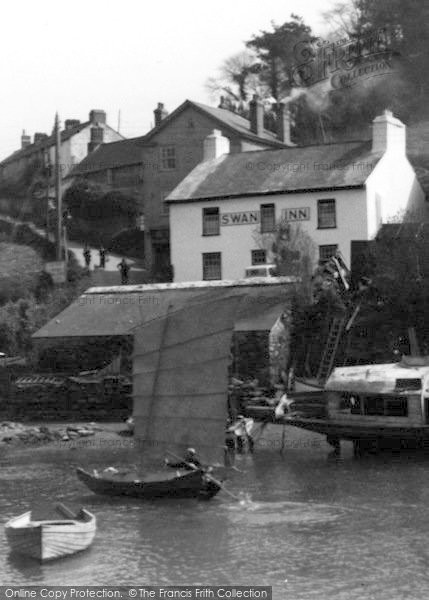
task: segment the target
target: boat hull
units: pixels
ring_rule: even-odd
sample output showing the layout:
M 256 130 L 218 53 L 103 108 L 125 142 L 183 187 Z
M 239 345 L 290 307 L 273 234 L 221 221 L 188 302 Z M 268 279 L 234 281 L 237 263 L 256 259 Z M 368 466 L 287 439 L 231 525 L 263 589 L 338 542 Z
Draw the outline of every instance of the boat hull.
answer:
M 181 471 L 170 473 L 160 476 L 154 475 L 143 480 L 132 479 L 130 476 L 126 477 L 119 475 L 104 476 L 92 474 L 79 467 L 76 472 L 79 479 L 92 491 L 98 494 L 114 496 L 127 496 L 145 499 L 168 498 L 184 498 L 188 497 L 205 499 L 209 499 L 218 493 L 220 486 L 200 471 Z
M 386 440 L 406 441 L 413 442 L 422 443 L 426 441 L 429 443 L 429 426 L 423 426 L 385 425 L 370 424 L 346 423 L 330 419 L 300 419 L 288 418 L 284 421 L 289 425 L 312 431 L 334 438 L 351 441 L 361 440 L 365 441 Z
M 93 541 L 96 529 L 96 521 L 94 516 L 85 511 L 90 519 L 86 521 L 75 520 L 63 521 L 45 521 L 35 522 L 31 521 L 31 513 L 27 513 L 9 521 L 5 526 L 6 535 L 12 552 L 36 559 L 42 562 L 61 558 L 87 549 Z M 27 523 L 21 523 L 22 517 L 28 517 Z

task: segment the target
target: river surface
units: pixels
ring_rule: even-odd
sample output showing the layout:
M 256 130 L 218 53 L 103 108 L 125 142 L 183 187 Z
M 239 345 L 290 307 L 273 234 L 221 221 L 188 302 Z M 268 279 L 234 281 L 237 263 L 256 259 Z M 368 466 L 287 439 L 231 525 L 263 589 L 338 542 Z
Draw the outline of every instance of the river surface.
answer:
M 275 600 L 340 599 L 420 600 L 429 597 L 429 455 L 420 453 L 384 454 L 353 459 L 350 444 L 344 443 L 341 458 L 333 458 L 322 437 L 288 427 L 284 454 L 280 454 L 281 427 L 270 426 L 253 456 L 239 457 L 236 464 L 240 471 L 232 471 L 227 487 L 234 493 L 245 492 L 252 501 L 236 502 L 223 492 L 209 502 L 199 502 L 191 499 L 145 502 L 140 500 L 96 496 L 75 478 L 74 469 L 78 465 L 97 467 L 138 461 L 132 448 L 19 449 L 9 448 L 0 454 L 0 509 L 3 522 L 37 505 L 60 500 L 74 508 L 84 505 L 97 516 L 98 527 L 94 545 L 83 553 L 44 565 L 10 555 L 4 532 L 0 530 L 0 583 L 11 585 L 272 585 Z

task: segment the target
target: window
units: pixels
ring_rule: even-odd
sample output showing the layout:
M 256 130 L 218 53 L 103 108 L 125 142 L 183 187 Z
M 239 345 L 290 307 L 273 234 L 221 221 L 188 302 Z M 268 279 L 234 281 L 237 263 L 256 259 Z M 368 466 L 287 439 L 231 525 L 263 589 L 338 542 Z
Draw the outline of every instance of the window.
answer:
M 326 200 L 318 200 L 318 229 L 331 228 L 336 228 L 336 208 L 335 199 L 328 199 Z
M 385 415 L 389 416 L 393 416 L 404 417 L 408 416 L 408 402 L 406 397 L 400 396 L 388 396 L 385 400 Z
M 203 236 L 220 235 L 220 230 L 219 207 L 211 207 L 209 208 L 203 208 Z
M 367 395 L 361 397 L 353 393 L 343 393 L 339 408 L 341 410 L 350 410 L 351 414 L 374 416 L 383 416 L 408 417 L 408 401 L 406 396 L 378 395 Z
M 92 127 L 90 131 L 91 137 L 91 142 L 96 143 L 103 143 L 104 131 L 104 129 L 100 127 Z
M 273 232 L 275 229 L 275 204 L 265 204 L 260 206 L 261 220 L 261 233 Z
M 160 149 L 161 153 L 161 170 L 174 170 L 176 167 L 176 150 L 174 146 L 165 146 Z
M 384 400 L 382 396 L 365 396 L 364 399 L 364 414 L 369 416 L 384 415 Z
M 221 252 L 214 252 L 212 253 L 203 253 L 203 280 L 217 280 L 221 279 Z
M 333 244 L 329 245 L 323 245 L 319 246 L 319 257 L 320 261 L 324 262 L 328 260 L 333 256 L 335 255 L 338 249 L 338 245 L 336 244 Z
M 266 262 L 266 250 L 262 249 L 251 250 L 251 263 L 252 265 L 256 265 L 265 264 Z

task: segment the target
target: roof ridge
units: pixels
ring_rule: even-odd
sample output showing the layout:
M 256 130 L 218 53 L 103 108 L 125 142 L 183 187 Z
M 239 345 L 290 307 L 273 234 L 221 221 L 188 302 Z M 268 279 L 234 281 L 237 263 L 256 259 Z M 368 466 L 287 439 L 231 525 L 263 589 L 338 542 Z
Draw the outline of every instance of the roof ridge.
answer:
M 308 144 L 304 145 L 288 146 L 280 148 L 273 148 L 252 150 L 248 150 L 238 153 L 234 153 L 234 155 L 243 154 L 247 153 L 247 154 L 259 152 L 268 153 L 266 152 L 271 152 L 288 151 L 293 150 L 297 151 L 308 148 L 323 147 L 336 145 L 353 144 L 360 144 L 367 143 L 372 140 L 368 138 L 369 139 L 357 140 L 347 140 L 343 141 L 331 142 L 316 144 Z

